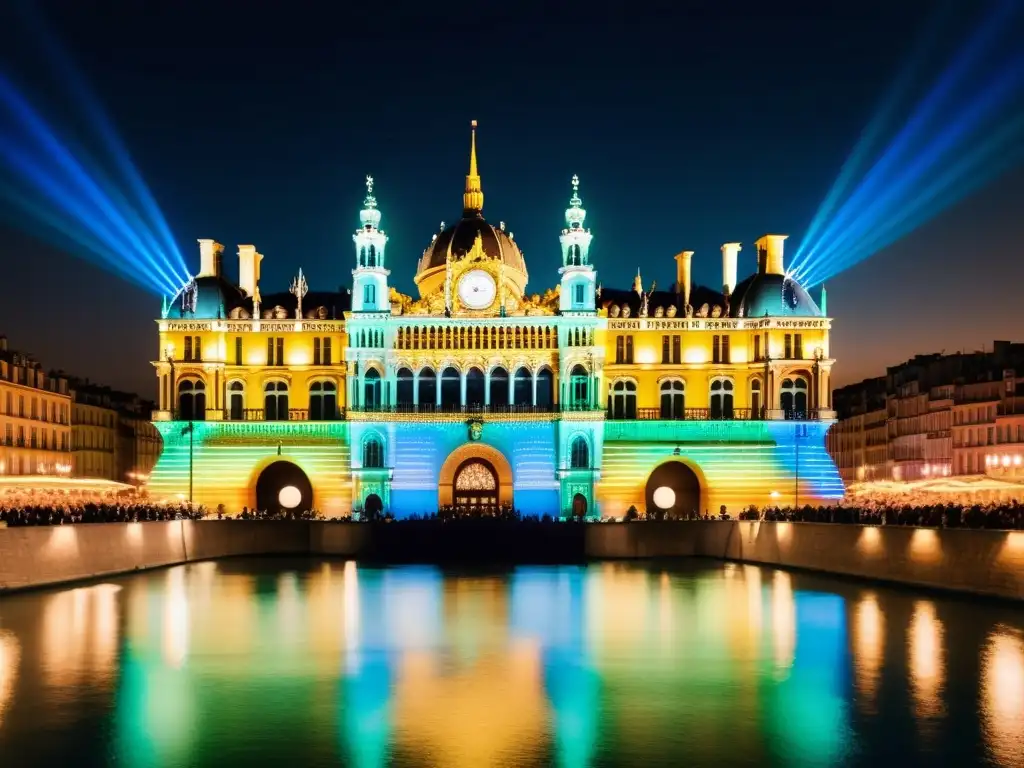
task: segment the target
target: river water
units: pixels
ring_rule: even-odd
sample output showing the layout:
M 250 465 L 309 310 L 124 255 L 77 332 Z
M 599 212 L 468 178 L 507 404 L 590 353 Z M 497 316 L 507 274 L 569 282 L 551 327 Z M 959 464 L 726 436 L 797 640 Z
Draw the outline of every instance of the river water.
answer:
M 429 567 L 370 568 L 343 561 L 263 559 L 208 562 L 132 575 L 95 585 L 13 595 L 0 599 L 0 766 L 122 766 L 129 768 L 176 766 L 454 766 L 761 766 L 1024 765 L 1024 611 L 1012 605 L 933 595 L 750 566 L 714 563 L 526 567 L 490 572 L 445 571 Z

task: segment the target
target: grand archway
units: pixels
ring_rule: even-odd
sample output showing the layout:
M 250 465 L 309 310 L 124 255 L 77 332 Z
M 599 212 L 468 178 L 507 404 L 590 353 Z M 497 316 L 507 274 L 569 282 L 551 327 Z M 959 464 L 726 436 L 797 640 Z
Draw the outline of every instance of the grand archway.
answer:
M 669 461 L 656 468 L 649 477 L 645 489 L 645 503 L 648 516 L 675 518 L 682 518 L 701 513 L 701 486 L 700 479 L 692 468 L 680 461 Z
M 453 506 L 459 500 L 478 498 L 495 498 L 497 506 L 513 506 L 513 474 L 511 465 L 499 450 L 480 442 L 471 442 L 463 445 L 452 452 L 443 463 L 439 473 L 438 488 L 438 502 L 440 507 Z M 494 488 L 485 487 L 494 484 Z
M 256 509 L 273 514 L 306 511 L 313 509 L 313 487 L 304 471 L 289 461 L 279 460 L 270 464 L 263 469 L 256 481 Z
M 492 464 L 483 458 L 473 457 L 462 462 L 454 474 L 453 489 L 453 504 L 457 507 L 485 510 L 498 507 L 500 486 L 497 473 Z

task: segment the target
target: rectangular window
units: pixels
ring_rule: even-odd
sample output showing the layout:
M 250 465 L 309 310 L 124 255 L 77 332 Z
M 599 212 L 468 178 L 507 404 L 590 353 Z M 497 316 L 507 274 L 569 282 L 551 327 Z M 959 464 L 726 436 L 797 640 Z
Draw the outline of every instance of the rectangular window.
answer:
M 235 338 L 235 365 L 243 365 L 243 341 L 241 336 Z
M 754 343 L 754 347 L 753 356 L 754 361 L 761 361 L 761 338 L 759 334 L 753 338 Z
M 31 401 L 31 419 L 38 419 L 38 398 L 33 397 Z
M 274 365 L 274 337 L 268 337 L 267 344 L 267 359 L 266 364 L 270 366 Z
M 321 365 L 321 338 L 313 338 L 313 365 Z
M 634 345 L 632 336 L 627 336 L 626 339 L 625 360 L 626 364 L 633 364 L 634 360 Z
M 25 400 L 23 395 L 19 395 L 19 402 L 18 415 L 23 418 L 25 417 Z
M 794 339 L 794 359 L 803 359 L 802 334 L 795 334 Z
M 718 335 L 713 335 L 713 363 L 721 363 L 721 337 Z
M 184 343 L 183 358 L 186 361 L 192 361 L 192 337 L 187 335 L 184 339 Z
M 662 363 L 667 365 L 670 361 L 670 337 L 667 335 L 663 335 L 662 340 Z
M 364 308 L 372 308 L 375 303 L 375 285 L 369 284 L 364 286 L 364 295 L 363 300 L 364 304 Z
M 10 424 L 5 424 L 5 439 L 4 441 L 7 446 L 13 445 L 13 426 Z
M 582 307 L 584 304 L 584 292 L 585 286 L 581 284 L 574 285 L 574 305 L 577 307 Z
M 202 348 L 201 344 L 202 340 L 201 337 L 194 337 L 194 351 L 194 361 L 202 361 Z
M 785 334 L 784 339 L 784 359 L 792 359 L 793 345 L 792 334 Z
M 721 341 L 721 362 L 727 364 L 731 362 L 730 351 L 730 337 L 727 335 L 723 335 Z
M 681 336 L 675 334 L 672 338 L 672 364 L 681 364 Z
M 618 365 L 624 363 L 624 336 L 618 335 L 616 338 L 616 350 L 615 361 Z
M 284 364 L 284 337 L 277 337 L 276 342 L 276 365 L 280 366 Z
M 323 365 L 332 365 L 332 341 L 330 337 L 326 337 L 323 340 L 322 349 Z

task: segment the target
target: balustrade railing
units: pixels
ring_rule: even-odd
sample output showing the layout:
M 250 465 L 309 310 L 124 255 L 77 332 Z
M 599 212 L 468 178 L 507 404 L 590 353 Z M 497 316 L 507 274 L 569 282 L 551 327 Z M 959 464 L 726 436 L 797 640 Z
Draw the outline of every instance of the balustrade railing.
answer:
M 610 409 L 606 413 L 606 420 L 625 421 L 633 420 L 648 421 L 658 420 L 671 421 L 731 421 L 762 420 L 769 418 L 769 414 L 764 409 L 734 408 L 721 410 L 709 408 L 647 408 L 625 409 Z M 787 420 L 817 420 L 820 412 L 816 409 L 797 411 L 784 411 L 783 418 Z
M 493 404 L 488 405 L 478 404 L 468 404 L 464 405 L 452 404 L 407 404 L 373 405 L 361 405 L 347 410 L 354 412 L 368 413 L 414 414 L 548 414 L 560 411 L 559 405 Z

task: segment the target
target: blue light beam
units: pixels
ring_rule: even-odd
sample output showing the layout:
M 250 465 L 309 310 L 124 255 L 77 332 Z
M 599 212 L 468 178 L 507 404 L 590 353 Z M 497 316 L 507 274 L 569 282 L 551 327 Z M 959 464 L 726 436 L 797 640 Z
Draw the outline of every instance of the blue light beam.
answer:
M 42 151 L 42 155 L 58 173 L 47 172 L 42 162 L 31 160 L 32 150 L 6 136 L 3 154 L 8 164 L 27 182 L 105 243 L 104 251 L 122 254 L 122 261 L 127 260 L 133 268 L 149 272 L 152 276 L 150 286 L 164 292 L 173 292 L 184 280 L 161 253 L 153 248 L 155 241 L 142 219 L 128 204 L 123 194 L 115 191 L 114 196 L 121 205 L 117 205 L 105 191 L 102 175 L 97 171 L 90 173 L 60 141 L 44 120 L 4 77 L 0 77 L 0 101 L 18 122 L 22 131 Z M 76 227 L 66 226 L 57 229 L 65 235 Z M 43 223 L 53 220 L 52 215 L 37 220 Z M 38 206 L 30 206 L 24 210 L 39 210 Z M 90 245 L 87 249 L 95 253 L 96 249 Z
M 57 42 L 54 36 L 31 4 L 22 3 L 23 17 L 35 30 L 45 52 L 47 60 L 58 69 L 61 81 L 68 84 L 71 92 L 87 116 L 130 190 L 134 195 L 148 220 L 147 233 L 151 227 L 155 229 L 163 243 L 153 242 L 153 248 L 161 258 L 167 261 L 175 274 L 188 274 L 188 268 L 165 219 L 158 205 L 131 159 L 130 154 L 115 128 L 86 81 Z
M 849 219 L 856 214 L 862 203 L 871 200 L 877 194 L 877 190 L 895 170 L 905 151 L 920 135 L 948 100 L 956 86 L 967 76 L 1005 28 L 1007 22 L 1020 8 L 1014 0 L 1004 0 L 974 33 L 968 43 L 941 75 L 938 81 L 918 104 L 910 117 L 882 155 L 871 168 L 816 241 L 812 241 L 810 232 L 804 236 L 792 266 L 792 273 L 797 274 L 807 271 L 811 264 L 821 258 L 819 254 L 822 244 L 833 239 L 844 230 Z M 812 221 L 815 233 L 822 227 L 819 221 L 816 227 Z
M 874 197 L 872 203 L 861 210 L 853 221 L 825 247 L 816 249 L 814 264 L 829 265 L 834 275 L 852 265 L 851 255 L 856 239 L 865 236 L 890 211 L 899 206 L 902 198 L 904 206 L 913 201 L 908 197 L 913 195 L 915 184 L 960 145 L 965 138 L 975 132 L 985 120 L 1007 102 L 1008 97 L 1019 90 L 1024 79 L 1024 57 L 1022 57 L 1001 77 L 982 92 L 949 128 L 933 140 L 901 173 L 898 180 Z M 804 276 L 808 271 L 805 265 L 795 274 Z

